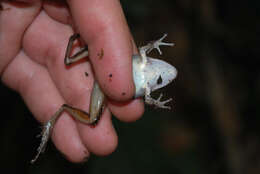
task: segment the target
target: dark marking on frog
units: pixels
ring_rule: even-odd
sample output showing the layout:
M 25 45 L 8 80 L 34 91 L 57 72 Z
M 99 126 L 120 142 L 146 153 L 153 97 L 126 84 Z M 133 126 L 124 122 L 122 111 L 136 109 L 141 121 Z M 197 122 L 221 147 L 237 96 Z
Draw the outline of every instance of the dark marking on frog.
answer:
M 157 84 L 159 85 L 162 84 L 162 79 L 161 74 L 157 80 Z
M 104 55 L 104 51 L 102 47 L 101 50 L 97 55 L 101 61 L 101 59 L 102 59 Z

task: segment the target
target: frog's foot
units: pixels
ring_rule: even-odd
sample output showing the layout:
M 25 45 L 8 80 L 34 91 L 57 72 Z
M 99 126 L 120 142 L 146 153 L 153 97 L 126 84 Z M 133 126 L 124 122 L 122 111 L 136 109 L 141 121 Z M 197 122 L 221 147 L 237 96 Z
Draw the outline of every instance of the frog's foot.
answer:
M 37 153 L 34 159 L 31 160 L 31 163 L 34 163 L 37 159 L 41 153 L 43 153 L 46 147 L 47 143 L 50 138 L 53 128 L 56 122 L 63 112 L 65 111 L 68 113 L 77 120 L 87 124 L 94 124 L 97 122 L 98 116 L 94 115 L 91 118 L 90 115 L 86 112 L 84 111 L 70 106 L 66 104 L 63 104 L 55 114 L 51 117 L 49 121 L 44 124 L 43 129 L 40 135 L 41 137 L 42 135 L 41 142 L 41 143 L 37 150 Z
M 157 49 L 160 55 L 162 54 L 161 50 L 160 50 L 159 46 L 163 45 L 168 46 L 174 46 L 174 43 L 170 43 L 162 42 L 162 41 L 167 35 L 168 34 L 164 34 L 161 38 L 155 41 L 153 41 L 149 43 L 150 45 L 147 51 L 147 54 L 151 52 L 153 49 Z
M 171 97 L 170 99 L 163 101 L 161 101 L 161 99 L 163 95 L 161 93 L 158 99 L 154 99 L 149 95 L 148 94 L 145 98 L 145 101 L 147 104 L 154 105 L 157 107 L 165 109 L 171 109 L 171 108 L 170 106 L 166 106 L 165 104 L 173 100 L 172 99 Z
M 52 130 L 54 125 L 54 122 L 52 118 L 51 120 L 50 120 L 46 123 L 44 124 L 41 134 L 39 136 L 43 137 L 41 139 L 41 143 L 39 147 L 37 149 L 37 153 L 36 155 L 31 161 L 32 164 L 37 160 L 40 154 L 44 152 L 48 141 L 51 135 Z
M 33 164 L 38 158 L 40 154 L 44 152 L 47 145 L 49 139 L 50 139 L 52 132 L 54 126 L 57 120 L 61 115 L 61 114 L 66 106 L 64 103 L 59 109 L 43 126 L 41 134 L 38 136 L 41 136 L 41 142 L 38 148 L 37 149 L 37 153 L 35 157 L 31 160 L 31 164 Z

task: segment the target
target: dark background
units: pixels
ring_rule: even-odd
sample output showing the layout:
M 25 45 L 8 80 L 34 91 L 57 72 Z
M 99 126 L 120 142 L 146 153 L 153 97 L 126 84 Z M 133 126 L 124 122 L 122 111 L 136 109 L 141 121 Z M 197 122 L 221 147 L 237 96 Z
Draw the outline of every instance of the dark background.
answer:
M 119 136 L 119 145 L 117 149 L 112 155 L 105 157 L 97 157 L 93 155 L 87 164 L 74 164 L 66 161 L 50 142 L 46 153 L 33 165 L 29 164 L 40 141 L 36 136 L 40 131 L 40 125 L 35 120 L 17 93 L 0 84 L 1 97 L 3 104 L 1 105 L 0 150 L 1 160 L 0 164 L 2 171 L 39 174 L 44 173 L 71 173 L 116 174 L 145 173 L 154 174 L 158 173 L 191 174 L 260 174 L 259 126 L 260 120 L 258 107 L 260 99 L 259 53 L 260 1 L 256 0 L 247 1 L 237 0 L 163 0 L 159 1 L 143 0 L 121 0 L 131 30 L 138 46 L 143 45 L 148 41 L 161 37 L 164 33 L 168 33 L 167 41 L 172 41 L 177 45 L 173 48 L 162 48 L 163 56 L 159 56 L 157 52 L 153 51 L 150 56 L 163 59 L 175 66 L 179 73 L 177 78 L 172 84 L 161 90 L 168 98 L 173 96 L 172 111 L 167 111 L 150 107 L 146 107 L 145 115 L 139 120 L 133 123 L 124 123 L 114 119 L 114 124 Z M 153 95 L 158 96 L 158 92 Z

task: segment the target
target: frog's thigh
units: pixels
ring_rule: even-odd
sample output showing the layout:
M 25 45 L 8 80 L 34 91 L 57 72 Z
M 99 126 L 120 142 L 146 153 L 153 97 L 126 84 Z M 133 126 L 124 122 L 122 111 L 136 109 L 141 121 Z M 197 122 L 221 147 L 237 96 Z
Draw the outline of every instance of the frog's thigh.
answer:
M 95 120 L 94 121 L 90 119 L 90 115 L 86 112 L 80 109 L 76 108 L 73 107 L 66 104 L 62 105 L 63 110 L 67 112 L 76 119 L 80 121 L 81 122 L 88 124 L 93 124 Z

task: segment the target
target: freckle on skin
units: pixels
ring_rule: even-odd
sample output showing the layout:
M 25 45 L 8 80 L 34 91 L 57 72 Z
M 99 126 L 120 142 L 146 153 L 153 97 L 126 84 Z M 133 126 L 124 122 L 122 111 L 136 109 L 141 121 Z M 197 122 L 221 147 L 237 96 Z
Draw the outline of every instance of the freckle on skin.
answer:
M 85 71 L 85 76 L 88 77 L 88 73 L 86 72 Z
M 104 55 L 104 51 L 102 47 L 101 50 L 97 55 L 101 61 L 101 59 L 102 59 Z
M 123 96 L 127 94 L 125 93 L 124 91 L 122 94 Z
M 112 74 L 109 74 L 109 82 L 113 81 L 112 80 Z

